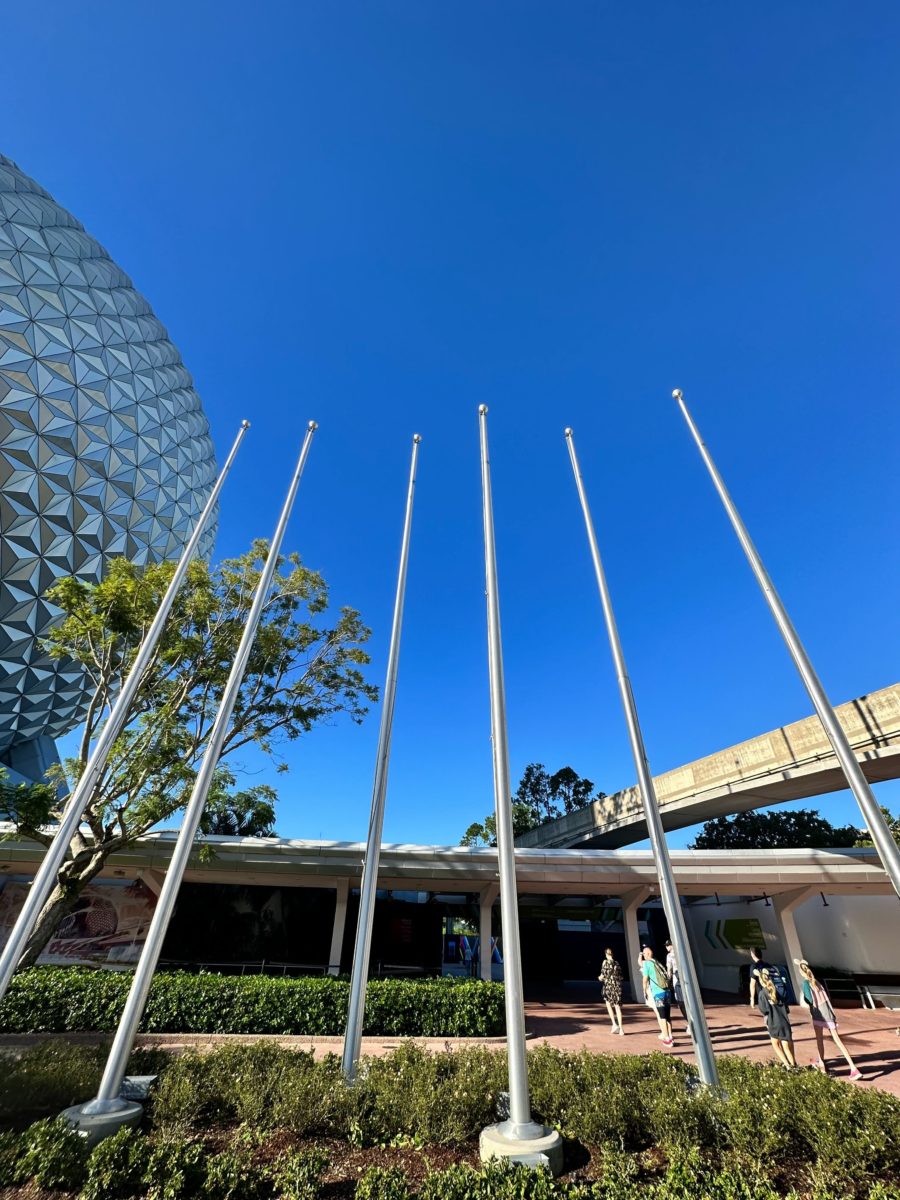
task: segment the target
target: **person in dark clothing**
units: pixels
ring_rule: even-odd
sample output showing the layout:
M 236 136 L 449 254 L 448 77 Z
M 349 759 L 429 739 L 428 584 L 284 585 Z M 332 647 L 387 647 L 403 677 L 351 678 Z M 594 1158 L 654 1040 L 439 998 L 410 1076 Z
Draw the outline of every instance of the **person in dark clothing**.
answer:
M 766 961 L 757 947 L 750 947 L 751 964 L 750 969 L 749 1000 L 751 1009 L 757 1008 L 757 993 L 760 986 L 759 978 L 761 970 L 771 970 L 771 964 Z

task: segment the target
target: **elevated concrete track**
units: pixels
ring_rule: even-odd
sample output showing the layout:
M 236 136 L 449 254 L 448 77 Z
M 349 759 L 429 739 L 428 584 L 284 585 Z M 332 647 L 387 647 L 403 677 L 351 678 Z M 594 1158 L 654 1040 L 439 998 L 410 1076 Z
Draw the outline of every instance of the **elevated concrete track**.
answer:
M 818 718 L 814 716 L 774 730 L 654 778 L 664 829 L 674 830 L 722 816 L 840 790 L 847 784 Z M 640 796 L 636 785 L 593 803 L 588 808 L 569 814 L 518 838 L 516 846 L 536 848 L 618 848 L 648 837 Z M 837 713 L 866 776 L 871 783 L 900 777 L 900 683 L 840 705 Z

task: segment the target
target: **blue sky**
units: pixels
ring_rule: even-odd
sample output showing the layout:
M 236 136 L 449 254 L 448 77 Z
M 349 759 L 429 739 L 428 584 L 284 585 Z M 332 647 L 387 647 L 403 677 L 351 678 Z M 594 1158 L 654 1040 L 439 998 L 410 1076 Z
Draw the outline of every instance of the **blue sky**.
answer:
M 895 4 L 793 3 L 763 10 L 694 2 L 677 5 L 383 2 L 69 4 L 48 0 L 4 12 L 3 149 L 77 215 L 149 297 L 197 381 L 221 456 L 246 415 L 254 424 L 224 498 L 218 552 L 229 555 L 272 530 L 307 419 L 321 423 L 287 541 L 373 626 L 373 680 L 384 674 L 411 433 L 423 435 L 385 835 L 388 840 L 452 842 L 492 805 L 476 407 L 489 405 L 513 778 L 530 761 L 572 766 L 609 792 L 634 780 L 562 430 L 574 426 L 653 767 L 660 772 L 811 711 L 669 394 L 681 385 L 835 702 L 898 679 L 898 276 L 900 11 Z M 377 729 L 376 713 L 365 725 L 322 728 L 291 748 L 278 827 L 286 836 L 364 837 Z M 843 795 L 814 802 L 835 820 L 854 819 L 854 803 Z M 900 787 L 881 786 L 882 801 L 900 805 Z

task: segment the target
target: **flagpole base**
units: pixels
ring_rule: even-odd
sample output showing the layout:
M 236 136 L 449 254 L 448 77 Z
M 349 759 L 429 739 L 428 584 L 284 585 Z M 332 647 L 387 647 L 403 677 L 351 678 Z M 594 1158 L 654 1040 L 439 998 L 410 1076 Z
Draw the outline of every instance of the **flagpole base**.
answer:
M 559 1176 L 563 1169 L 563 1141 L 558 1131 L 533 1123 L 526 1126 L 516 1126 L 511 1120 L 486 1127 L 482 1130 L 479 1141 L 480 1158 L 484 1162 L 494 1159 L 504 1159 L 527 1166 L 548 1168 L 553 1176 Z
M 133 1128 L 139 1124 L 144 1112 L 142 1104 L 130 1101 L 119 1100 L 110 1103 L 109 1111 L 91 1112 L 86 1111 L 92 1106 L 90 1102 L 65 1109 L 61 1115 L 85 1140 L 88 1146 L 92 1147 L 116 1133 L 124 1126 Z

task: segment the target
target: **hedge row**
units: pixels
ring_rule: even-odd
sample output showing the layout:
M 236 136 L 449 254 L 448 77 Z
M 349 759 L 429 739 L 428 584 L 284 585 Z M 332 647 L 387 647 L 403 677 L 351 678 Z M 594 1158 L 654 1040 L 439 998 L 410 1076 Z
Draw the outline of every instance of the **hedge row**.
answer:
M 82 1200 L 129 1200 L 142 1195 L 151 1200 L 321 1200 L 335 1192 L 329 1156 L 317 1148 L 283 1151 L 275 1157 L 261 1158 L 247 1142 L 224 1148 L 182 1138 L 158 1138 L 123 1129 L 89 1153 L 82 1140 L 60 1119 L 39 1122 L 21 1135 L 0 1134 L 0 1187 L 33 1182 L 40 1188 L 64 1189 Z M 748 1162 L 712 1163 L 694 1149 L 672 1158 L 664 1172 L 653 1178 L 645 1177 L 634 1159 L 616 1150 L 602 1152 L 599 1180 L 553 1179 L 548 1172 L 495 1161 L 479 1169 L 458 1163 L 413 1179 L 402 1166 L 371 1166 L 355 1181 L 354 1200 L 541 1200 L 781 1200 L 764 1166 Z M 817 1185 L 786 1193 L 787 1200 L 847 1200 L 847 1192 Z M 868 1200 L 900 1200 L 900 1188 L 878 1181 L 861 1193 Z M 338 1165 L 339 1187 L 350 1182 Z
M 337 978 L 282 978 L 175 972 L 156 974 L 141 1027 L 146 1032 L 269 1034 L 313 1036 L 343 1034 L 348 1004 L 350 984 Z M 501 1035 L 505 1028 L 502 984 L 468 980 L 436 979 L 432 980 L 377 980 L 368 984 L 364 1033 L 379 1036 L 446 1037 Z M 73 967 L 36 967 L 15 975 L 0 1006 L 0 1033 L 113 1031 L 119 1021 L 133 974 Z
M 268 1042 L 169 1057 L 159 1051 L 139 1053 L 129 1068 L 137 1073 L 159 1073 L 142 1134 L 123 1139 L 87 1163 L 56 1125 L 41 1121 L 23 1134 L 0 1134 L 0 1184 L 32 1178 L 43 1187 L 69 1187 L 87 1169 L 86 1198 L 144 1195 L 156 1200 L 184 1195 L 213 1196 L 228 1183 L 227 1197 L 318 1197 L 299 1155 L 329 1149 L 333 1162 L 323 1195 L 347 1195 L 346 1183 L 375 1158 L 377 1165 L 415 1167 L 416 1178 L 371 1174 L 359 1200 L 397 1200 L 411 1193 L 430 1200 L 495 1197 L 526 1200 L 562 1197 L 570 1200 L 768 1200 L 900 1200 L 900 1100 L 876 1089 L 861 1089 L 812 1071 L 793 1072 L 735 1057 L 721 1057 L 722 1094 L 690 1088 L 690 1068 L 669 1056 L 565 1054 L 541 1045 L 527 1055 L 534 1115 L 563 1133 L 579 1178 L 555 1184 L 540 1176 L 510 1182 L 468 1174 L 460 1165 L 439 1177 L 423 1178 L 428 1163 L 471 1158 L 479 1130 L 496 1118 L 497 1098 L 506 1085 L 505 1055 L 480 1046 L 430 1055 L 412 1041 L 381 1058 L 366 1059 L 354 1087 L 346 1087 L 336 1055 L 317 1061 L 311 1052 L 292 1052 Z M 52 1113 L 95 1094 L 104 1055 L 98 1049 L 53 1041 L 0 1060 L 0 1125 Z M 284 1152 L 293 1156 L 277 1182 L 270 1170 Z

